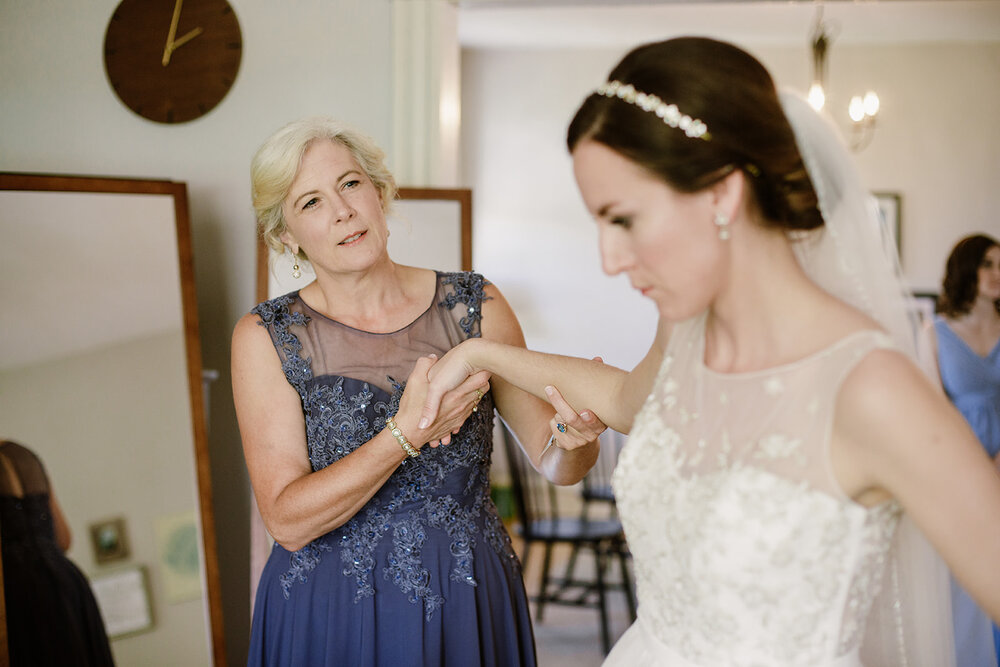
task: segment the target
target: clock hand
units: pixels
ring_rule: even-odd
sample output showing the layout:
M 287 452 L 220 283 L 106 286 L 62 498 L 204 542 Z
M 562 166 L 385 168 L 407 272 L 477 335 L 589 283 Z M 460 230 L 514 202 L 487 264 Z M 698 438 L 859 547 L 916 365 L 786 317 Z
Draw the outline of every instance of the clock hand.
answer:
M 203 29 L 200 27 L 193 29 L 177 40 L 173 42 L 170 49 L 171 53 L 185 43 L 190 40 L 202 33 Z
M 175 40 L 176 31 L 182 6 L 183 0 L 176 0 L 173 14 L 162 58 L 162 66 L 168 66 L 172 53 L 178 48 L 203 32 L 201 27 L 194 28 L 180 38 Z
M 176 0 L 162 59 L 162 66 L 168 65 L 173 48 L 174 37 L 175 37 L 183 0 Z

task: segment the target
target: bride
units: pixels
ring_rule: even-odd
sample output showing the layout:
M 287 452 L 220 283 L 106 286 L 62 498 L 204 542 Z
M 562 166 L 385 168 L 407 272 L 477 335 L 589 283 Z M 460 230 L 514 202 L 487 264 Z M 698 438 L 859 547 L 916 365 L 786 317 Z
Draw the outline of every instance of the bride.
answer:
M 585 428 L 572 406 L 587 405 L 611 428 L 632 433 L 614 474 L 615 493 L 636 567 L 639 617 L 608 656 L 606 665 L 878 667 L 885 665 L 948 665 L 952 661 L 947 582 L 922 533 L 991 617 L 1000 620 L 1000 582 L 994 574 L 1000 555 L 1000 480 L 970 429 L 917 363 L 917 334 L 894 255 L 885 250 L 875 209 L 834 129 L 798 97 L 778 94 L 764 66 L 736 46 L 704 38 L 680 38 L 635 48 L 582 104 L 568 130 L 568 144 L 580 193 L 598 225 L 603 269 L 610 275 L 622 274 L 659 308 L 660 323 L 650 352 L 631 372 L 581 359 L 536 353 L 478 339 L 463 342 L 433 366 L 424 419 L 434 419 L 439 395 L 483 369 L 554 403 L 564 432 Z M 571 448 L 573 443 L 553 438 L 552 446 Z

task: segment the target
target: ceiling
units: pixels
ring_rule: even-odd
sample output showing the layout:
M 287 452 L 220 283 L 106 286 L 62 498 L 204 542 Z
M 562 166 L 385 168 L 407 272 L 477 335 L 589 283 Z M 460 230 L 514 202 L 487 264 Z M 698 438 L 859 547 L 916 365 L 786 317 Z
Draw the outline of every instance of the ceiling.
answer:
M 745 44 L 770 45 L 791 45 L 806 44 L 820 8 L 831 34 L 839 43 L 892 43 L 922 41 L 1000 41 L 1000 0 L 846 0 L 819 2 L 812 0 L 761 1 L 757 0 L 629 0 L 457 0 L 459 39 L 464 48 L 621 48 L 683 34 L 700 34 Z

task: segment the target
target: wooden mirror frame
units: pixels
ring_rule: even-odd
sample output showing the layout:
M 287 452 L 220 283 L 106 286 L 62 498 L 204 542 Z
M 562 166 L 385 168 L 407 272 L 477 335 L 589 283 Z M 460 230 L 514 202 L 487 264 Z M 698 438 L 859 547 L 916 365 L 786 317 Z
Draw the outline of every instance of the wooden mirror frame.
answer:
M 166 195 L 172 197 L 176 229 L 185 350 L 196 477 L 195 483 L 199 507 L 203 564 L 207 602 L 208 640 L 215 667 L 225 667 L 226 662 L 222 605 L 212 495 L 210 466 L 203 394 L 202 366 L 189 215 L 186 184 L 182 182 L 64 175 L 54 175 L 0 172 L 0 191 L 24 191 L 148 195 Z M 5 617 L 3 643 L 0 647 L 0 665 L 8 660 Z M 0 587 L 0 601 L 4 598 Z

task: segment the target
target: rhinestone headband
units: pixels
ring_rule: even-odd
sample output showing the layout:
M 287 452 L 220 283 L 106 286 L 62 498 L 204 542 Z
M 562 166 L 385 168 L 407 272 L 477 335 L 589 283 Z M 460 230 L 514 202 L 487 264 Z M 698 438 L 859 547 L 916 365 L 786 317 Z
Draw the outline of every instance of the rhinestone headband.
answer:
M 611 81 L 603 84 L 596 89 L 595 93 L 611 98 L 617 98 L 634 105 L 645 111 L 654 113 L 668 126 L 682 130 L 688 137 L 701 139 L 707 141 L 711 139 L 707 126 L 701 121 L 681 113 L 675 104 L 668 104 L 655 95 L 639 92 L 630 84 L 625 84 L 619 81 Z

